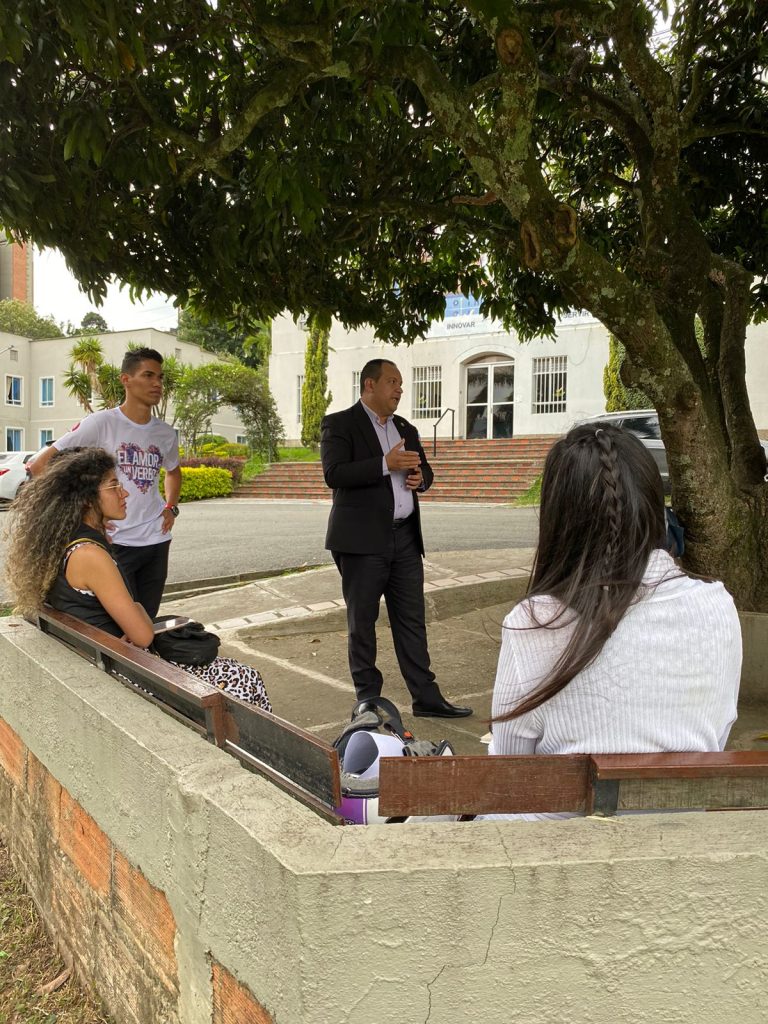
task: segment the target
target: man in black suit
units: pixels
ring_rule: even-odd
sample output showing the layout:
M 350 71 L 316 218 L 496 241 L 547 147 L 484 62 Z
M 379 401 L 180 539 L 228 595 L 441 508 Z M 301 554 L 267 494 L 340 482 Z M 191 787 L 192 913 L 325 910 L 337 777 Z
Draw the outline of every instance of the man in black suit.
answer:
M 412 697 L 414 715 L 452 718 L 470 716 L 473 709 L 454 706 L 443 698 L 430 667 L 426 632 L 423 587 L 423 547 L 417 493 L 430 487 L 434 476 L 422 448 L 416 428 L 395 413 L 402 395 L 402 378 L 395 364 L 382 358 L 369 361 L 361 371 L 360 401 L 349 409 L 325 417 L 322 424 L 321 455 L 326 484 L 334 490 L 326 541 L 342 577 L 342 591 L 347 605 L 349 666 L 359 701 L 382 695 L 383 676 L 376 666 L 376 625 L 381 595 L 385 597 L 398 663 Z

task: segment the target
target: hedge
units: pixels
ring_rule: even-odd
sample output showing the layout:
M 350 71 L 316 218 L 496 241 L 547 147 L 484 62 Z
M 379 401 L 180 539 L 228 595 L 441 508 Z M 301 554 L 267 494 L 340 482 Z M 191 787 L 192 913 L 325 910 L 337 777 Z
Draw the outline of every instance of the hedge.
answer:
M 191 457 L 183 458 L 179 464 L 183 467 L 196 467 L 206 466 L 224 469 L 230 472 L 232 476 L 234 486 L 238 486 L 241 482 L 245 463 L 245 458 L 221 457 L 213 455 L 207 455 L 200 457 Z
M 233 488 L 232 474 L 226 469 L 211 467 L 193 467 L 181 466 L 182 481 L 179 501 L 184 502 L 231 495 Z M 164 488 L 164 470 L 161 470 L 159 483 L 161 494 Z

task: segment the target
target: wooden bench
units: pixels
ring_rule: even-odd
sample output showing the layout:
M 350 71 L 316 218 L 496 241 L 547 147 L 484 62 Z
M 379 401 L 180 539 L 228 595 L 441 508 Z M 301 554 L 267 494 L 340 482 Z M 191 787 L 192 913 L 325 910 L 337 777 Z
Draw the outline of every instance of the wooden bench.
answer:
M 471 756 L 408 758 L 383 758 L 380 763 L 379 815 L 398 818 L 414 815 L 454 815 L 471 816 L 496 813 L 558 813 L 569 812 L 608 816 L 620 811 L 686 809 L 768 809 L 768 752 L 748 750 L 711 753 L 596 754 L 509 756 Z
M 37 624 L 43 632 L 61 641 L 181 722 L 236 758 L 247 768 L 264 776 L 334 824 L 344 824 L 334 810 L 341 802 L 339 755 L 333 747 L 309 733 L 275 716 L 237 699 L 153 655 L 64 613 L 46 607 L 39 615 Z
M 396 819 L 414 815 L 474 815 L 494 813 L 574 813 L 608 815 L 624 810 L 707 809 L 752 809 L 768 807 L 768 752 L 730 751 L 719 753 L 690 753 L 599 755 L 474 756 L 385 758 L 380 762 L 379 814 Z M 262 775 L 336 825 L 344 822 L 333 810 L 341 804 L 341 779 L 338 752 L 330 745 L 298 727 L 232 697 L 152 655 L 61 612 L 46 608 L 38 617 L 39 629 L 64 643 L 181 722 L 238 759 L 247 768 Z

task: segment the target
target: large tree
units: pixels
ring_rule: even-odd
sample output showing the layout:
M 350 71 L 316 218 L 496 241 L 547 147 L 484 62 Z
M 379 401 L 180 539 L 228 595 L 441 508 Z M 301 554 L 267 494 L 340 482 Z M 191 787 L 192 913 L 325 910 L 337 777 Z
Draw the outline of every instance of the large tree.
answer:
M 37 339 L 62 337 L 63 331 L 53 318 L 41 316 L 32 306 L 22 300 L 14 299 L 0 300 L 0 331 L 6 332 L 24 337 Z
M 188 309 L 180 311 L 177 332 L 179 340 L 199 345 L 203 349 L 223 355 L 233 356 L 245 365 L 255 369 L 267 363 L 271 347 L 271 333 L 269 325 L 255 321 L 244 324 L 240 322 L 227 322 L 209 318 Z
M 766 309 L 768 250 L 768 101 L 764 68 L 768 51 L 768 4 L 763 0 L 679 0 L 667 32 L 657 34 L 667 4 L 661 0 L 397 0 L 237 0 L 19 1 L 0 14 L 0 222 L 20 236 L 62 248 L 78 277 L 99 297 L 112 273 L 140 289 L 171 293 L 221 319 L 244 312 L 266 318 L 285 310 L 336 316 L 349 326 L 370 322 L 384 340 L 414 340 L 443 309 L 443 293 L 460 289 L 481 296 L 483 309 L 527 337 L 553 329 L 558 311 L 581 307 L 594 313 L 626 348 L 624 377 L 647 394 L 658 410 L 669 459 L 675 504 L 688 527 L 687 565 L 724 578 L 745 607 L 768 608 L 768 526 L 765 463 L 746 394 L 744 342 L 747 323 Z M 702 345 L 695 338 L 696 314 L 705 326 Z

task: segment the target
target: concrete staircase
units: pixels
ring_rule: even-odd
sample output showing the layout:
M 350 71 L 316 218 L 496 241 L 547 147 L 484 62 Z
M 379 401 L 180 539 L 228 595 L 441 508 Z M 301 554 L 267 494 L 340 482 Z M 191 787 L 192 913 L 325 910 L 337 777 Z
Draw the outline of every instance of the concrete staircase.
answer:
M 481 503 L 509 503 L 527 490 L 541 472 L 546 454 L 556 438 L 552 436 L 532 436 L 500 440 L 438 440 L 436 455 L 432 455 L 432 443 L 425 446 L 428 458 L 435 472 L 435 482 L 429 492 L 419 498 L 425 501 Z M 236 489 L 234 497 L 280 500 L 330 500 L 332 494 L 324 484 L 320 462 L 289 463 L 273 463 L 264 473 Z

